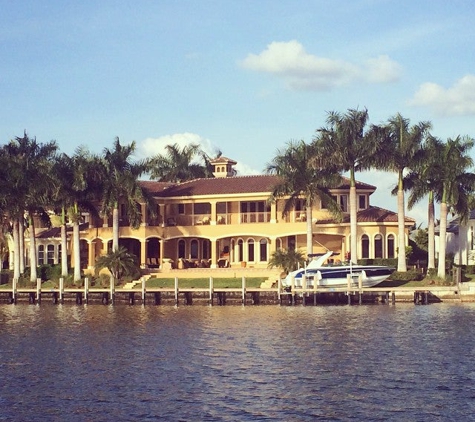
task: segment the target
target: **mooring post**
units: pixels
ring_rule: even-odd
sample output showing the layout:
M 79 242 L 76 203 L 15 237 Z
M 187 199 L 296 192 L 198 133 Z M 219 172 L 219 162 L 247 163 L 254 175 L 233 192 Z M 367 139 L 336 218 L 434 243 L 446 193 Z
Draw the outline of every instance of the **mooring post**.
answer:
M 175 287 L 174 285 L 175 293 L 175 306 L 178 306 L 178 296 L 179 292 L 178 287 L 178 277 L 175 277 Z
M 134 292 L 129 292 L 129 305 L 134 305 L 135 301 L 135 296 Z
M 306 296 L 307 282 L 307 278 L 305 274 L 303 274 L 301 279 L 302 281 L 302 302 L 303 306 L 306 306 Z
M 143 277 L 141 278 L 142 284 L 142 290 L 141 294 L 142 298 L 142 304 L 145 304 L 146 293 L 145 286 L 146 282 L 145 277 Z
M 155 292 L 154 295 L 154 305 L 160 305 L 161 301 L 161 293 L 159 292 Z
M 294 305 L 295 305 L 295 277 L 293 276 L 291 276 L 291 304 Z
M 13 278 L 12 285 L 12 303 L 15 304 L 17 303 L 17 288 L 18 280 L 17 278 Z
M 37 286 L 36 299 L 39 304 L 41 301 L 41 282 L 42 282 L 41 278 L 37 278 Z
M 245 276 L 242 276 L 242 303 L 243 307 L 245 305 L 246 297 L 246 280 Z
M 317 289 L 319 281 L 319 278 L 315 274 L 313 281 L 313 294 L 314 306 L 318 305 L 317 304 Z
M 362 305 L 362 300 L 363 296 L 362 287 L 363 277 L 361 273 L 358 277 L 358 281 L 359 297 L 359 305 Z
M 88 301 L 89 285 L 89 278 L 87 277 L 85 277 L 84 284 L 84 299 L 87 305 Z
M 63 303 L 64 287 L 64 279 L 65 278 L 61 277 L 59 279 L 59 299 L 60 303 Z
M 113 305 L 114 304 L 114 300 L 115 286 L 115 280 L 113 276 L 111 276 L 110 279 L 110 301 Z
M 428 291 L 424 291 L 424 304 L 427 305 L 428 305 L 429 301 L 429 296 Z
M 280 275 L 277 281 L 277 285 L 278 293 L 277 291 L 278 296 L 278 300 L 280 305 L 282 305 L 282 294 L 281 296 L 282 282 Z
M 396 296 L 394 291 L 392 291 L 391 296 L 391 300 L 393 305 L 395 304 L 396 300 Z
M 351 305 L 351 291 L 350 293 L 351 285 L 351 275 L 349 274 L 347 274 L 347 286 L 348 290 L 347 291 L 347 295 L 348 305 Z
M 213 288 L 213 277 L 210 277 L 209 280 L 209 305 L 212 306 L 213 306 L 213 293 L 214 295 Z

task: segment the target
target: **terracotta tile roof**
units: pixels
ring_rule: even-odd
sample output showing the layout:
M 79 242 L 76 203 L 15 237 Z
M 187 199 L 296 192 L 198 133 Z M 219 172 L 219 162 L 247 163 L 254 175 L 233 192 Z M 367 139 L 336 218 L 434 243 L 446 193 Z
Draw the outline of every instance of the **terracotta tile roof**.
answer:
M 46 229 L 36 234 L 36 238 L 41 239 L 56 238 L 60 238 L 61 236 L 61 228 L 59 227 L 52 227 L 48 229 Z M 79 225 L 80 231 L 86 229 L 89 225 L 89 223 L 83 223 Z M 73 229 L 73 227 L 71 226 L 67 226 L 66 230 L 68 235 L 72 233 Z
M 142 180 L 138 182 L 142 188 L 146 190 L 151 194 L 154 195 L 158 195 L 165 189 L 171 186 L 173 186 L 173 183 L 146 180 Z
M 366 209 L 359 211 L 357 214 L 357 222 L 366 223 L 370 222 L 387 223 L 391 222 L 392 223 L 396 222 L 397 224 L 398 218 L 397 213 L 384 209 L 375 206 L 371 206 Z M 324 220 L 318 220 L 317 224 L 325 224 L 336 223 L 336 220 L 331 218 Z M 350 215 L 345 215 L 341 223 L 350 223 Z M 405 222 L 411 224 L 415 223 L 415 219 L 409 217 L 405 217 Z
M 251 175 L 247 176 L 238 176 L 222 178 L 202 178 L 175 184 L 151 181 L 140 181 L 141 185 L 155 195 L 161 197 L 175 197 L 209 195 L 244 194 L 249 193 L 269 193 L 278 182 L 280 177 L 273 175 Z M 365 189 L 376 190 L 376 187 L 365 183 L 357 182 L 357 189 Z M 349 180 L 343 177 L 343 182 L 339 189 L 349 189 Z

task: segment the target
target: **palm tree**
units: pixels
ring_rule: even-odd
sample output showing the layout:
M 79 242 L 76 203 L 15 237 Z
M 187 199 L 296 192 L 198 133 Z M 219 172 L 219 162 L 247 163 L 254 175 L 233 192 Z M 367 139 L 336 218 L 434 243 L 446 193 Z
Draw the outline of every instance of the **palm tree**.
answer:
M 383 126 L 382 134 L 384 138 L 383 144 L 384 148 L 377 154 L 375 167 L 383 170 L 396 172 L 398 176 L 397 191 L 398 221 L 398 261 L 397 270 L 401 272 L 407 271 L 405 251 L 406 244 L 405 231 L 405 219 L 404 176 L 404 171 L 409 168 L 414 164 L 414 158 L 416 154 L 421 148 L 421 144 L 431 128 L 431 122 L 420 122 L 416 125 L 410 126 L 409 119 L 404 118 L 399 113 L 389 119 L 386 125 Z
M 150 162 L 150 178 L 160 181 L 177 183 L 198 178 L 212 177 L 209 164 L 209 158 L 200 148 L 199 144 L 191 144 L 181 148 L 176 143 L 165 147 L 166 153 L 163 155 L 160 154 L 152 158 Z M 197 162 L 199 159 L 204 160 L 204 165 Z
M 408 200 L 408 209 L 412 209 L 416 203 L 427 197 L 428 199 L 428 227 L 427 231 L 428 239 L 428 273 L 435 268 L 435 208 L 434 204 L 435 198 L 435 192 L 440 191 L 440 177 L 442 170 L 440 160 L 444 146 L 441 140 L 433 136 L 428 136 L 422 147 L 414 156 L 413 164 L 410 170 L 404 177 L 403 185 L 405 190 L 410 192 Z
M 303 267 L 305 263 L 305 258 L 301 252 L 297 250 L 291 249 L 285 251 L 280 249 L 272 253 L 271 257 L 268 264 L 268 268 L 278 267 L 282 269 L 287 274 L 298 269 L 299 267 Z
M 112 149 L 105 148 L 102 163 L 102 207 L 101 212 L 103 216 L 108 216 L 112 215 L 113 221 L 113 239 L 112 250 L 117 251 L 119 247 L 119 201 L 125 201 L 127 216 L 133 228 L 138 228 L 141 221 L 141 211 L 139 205 L 139 201 L 145 202 L 150 210 L 153 210 L 152 204 L 153 200 L 147 192 L 141 188 L 138 182 L 139 177 L 148 170 L 148 163 L 145 161 L 132 161 L 132 156 L 136 148 L 136 144 L 134 140 L 130 145 L 122 146 L 118 138 L 116 138 Z
M 446 255 L 446 240 L 447 218 L 449 210 L 458 215 L 462 224 L 468 219 L 471 195 L 475 188 L 475 174 L 470 170 L 473 166 L 473 160 L 470 155 L 470 152 L 473 147 L 475 142 L 472 138 L 458 136 L 454 139 L 449 138 L 445 144 L 442 154 L 439 158 L 441 165 L 441 189 L 438 193 L 440 196 L 440 221 L 438 271 L 438 277 L 445 279 L 446 265 L 445 261 Z
M 29 138 L 25 130 L 23 137 L 17 137 L 4 147 L 4 152 L 8 158 L 10 174 L 9 178 L 14 198 L 12 205 L 14 212 L 14 236 L 15 250 L 17 243 L 19 248 L 21 232 L 20 228 L 23 211 L 27 213 L 30 238 L 30 281 L 36 282 L 37 274 L 36 243 L 34 218 L 40 216 L 47 225 L 50 220 L 45 210 L 49 200 L 48 195 L 53 180 L 51 171 L 52 161 L 58 148 L 55 140 L 44 144 L 38 143 L 35 138 Z M 15 259 L 21 259 L 18 252 Z M 18 239 L 16 234 L 18 229 Z
M 368 162 L 368 157 L 373 157 L 378 149 L 378 144 L 375 137 L 369 137 L 365 131 L 369 116 L 367 109 L 362 110 L 350 109 L 344 114 L 332 111 L 328 113 L 326 121 L 329 127 L 318 129 L 315 142 L 319 149 L 321 149 L 327 158 L 327 162 L 331 162 L 338 166 L 339 170 L 343 172 L 349 172 L 350 185 L 349 200 L 350 226 L 350 258 L 352 262 L 356 262 L 358 257 L 357 248 L 357 206 L 356 183 L 355 172 L 371 168 L 371 163 Z
M 133 275 L 139 271 L 139 267 L 137 257 L 127 251 L 124 247 L 120 247 L 120 248 L 105 255 L 103 255 L 97 258 L 95 265 L 96 272 L 104 268 L 107 268 L 115 281 L 120 281 L 121 278 L 126 275 Z
M 97 217 L 98 213 L 94 203 L 99 197 L 99 186 L 97 182 L 100 178 L 99 167 L 99 159 L 93 155 L 84 147 L 79 147 L 72 157 L 65 154 L 60 155 L 56 161 L 54 169 L 55 179 L 53 199 L 60 215 L 61 223 L 61 242 L 62 254 L 61 258 L 62 276 L 64 277 L 68 275 L 67 253 L 67 239 L 66 235 L 67 221 L 71 221 L 73 226 L 74 282 L 81 280 L 79 223 L 82 221 L 82 211 L 88 211 L 93 217 Z
M 341 182 L 341 175 L 331 166 L 324 167 L 320 166 L 321 162 L 316 145 L 308 145 L 302 140 L 295 142 L 289 142 L 285 150 L 278 150 L 276 155 L 270 164 L 268 164 L 265 171 L 269 174 L 274 174 L 280 177 L 280 183 L 275 186 L 270 196 L 270 200 L 274 201 L 279 198 L 286 198 L 282 214 L 285 215 L 294 208 L 298 201 L 303 197 L 305 201 L 307 232 L 307 254 L 311 254 L 313 249 L 312 207 L 318 199 L 331 211 L 338 216 L 340 212 L 339 208 L 331 196 L 329 189 L 338 186 Z

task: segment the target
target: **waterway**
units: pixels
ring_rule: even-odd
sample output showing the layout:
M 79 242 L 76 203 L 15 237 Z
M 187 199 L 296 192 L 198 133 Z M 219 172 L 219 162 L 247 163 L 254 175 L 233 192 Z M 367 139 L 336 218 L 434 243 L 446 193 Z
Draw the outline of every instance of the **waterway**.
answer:
M 475 410 L 475 304 L 435 304 L 420 306 L 409 304 L 354 306 L 282 307 L 278 306 L 179 306 L 131 306 L 23 304 L 0 306 L 0 420 L 9 421 L 313 421 L 459 421 L 474 420 Z

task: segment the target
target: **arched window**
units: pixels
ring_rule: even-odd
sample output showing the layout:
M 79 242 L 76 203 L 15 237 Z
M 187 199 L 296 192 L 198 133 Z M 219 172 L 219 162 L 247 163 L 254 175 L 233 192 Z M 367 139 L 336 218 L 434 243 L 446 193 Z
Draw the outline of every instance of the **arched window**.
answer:
M 241 239 L 239 239 L 237 244 L 238 246 L 237 255 L 238 253 L 237 259 L 238 263 L 239 261 L 243 261 L 243 240 Z
M 261 239 L 259 243 L 259 259 L 262 263 L 263 260 L 264 262 L 267 261 L 267 247 L 268 243 L 267 239 Z
M 178 258 L 182 258 L 185 259 L 186 257 L 185 241 L 182 238 L 178 243 Z
M 193 259 L 198 259 L 198 254 L 199 250 L 198 245 L 198 241 L 195 239 L 194 238 L 191 242 L 190 247 L 190 258 Z
M 368 258 L 369 258 L 369 238 L 367 235 L 363 235 L 361 239 L 361 251 L 362 257 L 363 259 Z
M 395 238 L 393 234 L 391 234 L 387 236 L 387 257 L 390 258 L 395 258 Z
M 383 238 L 381 234 L 377 234 L 374 238 L 374 248 L 375 258 L 383 258 Z
M 248 239 L 248 261 L 253 262 L 255 261 L 255 244 L 254 239 Z

